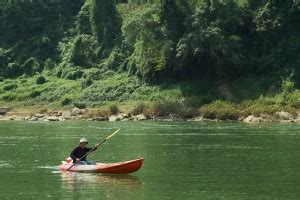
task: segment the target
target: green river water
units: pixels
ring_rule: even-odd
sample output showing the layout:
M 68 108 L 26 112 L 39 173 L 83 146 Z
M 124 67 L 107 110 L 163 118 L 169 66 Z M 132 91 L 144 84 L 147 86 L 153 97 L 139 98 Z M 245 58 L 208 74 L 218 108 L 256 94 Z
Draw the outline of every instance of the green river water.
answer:
M 0 122 L 0 199 L 145 199 L 300 199 L 300 125 L 274 124 L 211 123 L 181 122 L 148 122 L 52 122 L 36 123 L 24 122 Z M 101 146 L 100 150 L 92 153 L 88 158 L 100 162 L 115 162 L 144 157 L 145 161 L 143 167 L 136 173 L 129 175 L 111 175 L 76 173 L 65 173 L 59 172 L 57 167 L 61 162 L 78 143 L 81 136 L 86 136 L 91 144 L 95 144 L 99 138 L 107 136 L 116 128 L 122 128 L 119 133 Z

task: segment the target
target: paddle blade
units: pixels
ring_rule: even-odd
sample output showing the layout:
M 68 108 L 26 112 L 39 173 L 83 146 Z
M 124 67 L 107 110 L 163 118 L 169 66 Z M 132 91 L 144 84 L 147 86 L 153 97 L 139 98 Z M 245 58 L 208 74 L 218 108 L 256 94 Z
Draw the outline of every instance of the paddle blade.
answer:
M 110 136 L 106 137 L 106 140 L 110 139 L 112 137 L 118 132 L 121 130 L 119 129 L 117 130 L 112 134 Z

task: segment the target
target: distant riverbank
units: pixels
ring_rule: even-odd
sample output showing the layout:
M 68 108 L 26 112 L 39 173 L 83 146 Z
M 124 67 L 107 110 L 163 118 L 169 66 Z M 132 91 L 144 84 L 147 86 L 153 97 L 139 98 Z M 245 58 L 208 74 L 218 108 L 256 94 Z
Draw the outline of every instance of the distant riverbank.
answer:
M 46 80 L 45 84 L 36 84 L 42 76 L 26 77 L 21 77 L 17 79 L 6 80 L 0 83 L 0 101 L 0 120 L 52 121 L 78 120 L 101 121 L 134 121 L 147 120 L 184 121 L 190 120 L 197 121 L 227 121 L 260 122 L 300 122 L 300 90 L 295 88 L 295 83 L 288 78 L 282 80 L 281 85 L 271 84 L 271 80 L 266 83 L 261 79 L 245 79 L 229 83 L 217 83 L 210 85 L 208 81 L 197 82 L 193 81 L 178 83 L 169 83 L 157 85 L 143 84 L 137 81 L 131 86 L 133 79 L 126 74 L 114 74 L 107 79 L 99 80 L 97 85 L 86 88 L 82 88 L 79 81 L 61 79 L 56 77 L 45 76 Z M 9 109 L 5 112 L 1 111 L 5 107 Z
M 162 107 L 157 110 L 151 110 L 143 104 L 141 104 L 130 111 L 125 111 L 120 109 L 116 106 L 105 107 L 96 109 L 94 108 L 78 108 L 76 107 L 68 109 L 54 110 L 39 109 L 35 108 L 25 109 L 12 109 L 5 112 L 4 111 L 3 107 L 0 116 L 0 121 L 6 121 L 10 120 L 19 121 L 113 121 L 141 121 L 145 120 L 164 121 L 238 121 L 248 123 L 270 122 L 291 123 L 300 123 L 300 113 L 295 112 L 291 113 L 284 111 L 280 111 L 272 113 L 263 113 L 246 115 L 241 112 L 237 113 L 235 109 L 229 109 L 224 107 L 217 109 L 209 109 L 209 106 L 202 107 L 198 110 L 189 108 L 191 109 L 182 110 L 179 112 L 175 112 Z

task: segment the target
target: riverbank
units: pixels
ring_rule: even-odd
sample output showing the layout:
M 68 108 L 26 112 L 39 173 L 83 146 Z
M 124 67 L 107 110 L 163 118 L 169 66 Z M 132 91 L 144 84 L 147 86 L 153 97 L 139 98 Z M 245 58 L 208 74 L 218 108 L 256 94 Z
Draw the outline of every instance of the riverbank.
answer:
M 136 83 L 131 85 L 132 80 L 125 74 L 122 75 L 114 75 L 108 80 L 99 81 L 96 85 L 91 86 L 85 89 L 81 88 L 77 81 L 66 80 L 48 76 L 46 82 L 41 85 L 36 83 L 36 77 L 28 78 L 25 77 L 8 81 L 0 82 L 0 86 L 4 92 L 0 94 L 0 120 L 52 121 L 80 120 L 99 121 L 124 121 L 157 120 L 175 121 L 182 120 L 205 121 L 241 121 L 249 123 L 253 122 L 300 122 L 300 90 L 295 88 L 295 83 L 288 79 L 282 81 L 281 86 L 270 85 L 270 83 L 264 84 L 262 80 L 242 80 L 243 84 L 238 81 L 230 84 L 218 83 L 212 86 L 207 85 L 209 82 L 190 82 L 161 85 L 145 85 Z M 4 112 L 3 107 L 11 108 Z M 98 86 L 105 90 L 98 90 Z M 15 87 L 9 87 L 12 83 Z M 40 95 L 32 95 L 37 92 Z
M 119 121 L 141 121 L 145 120 L 162 121 L 237 121 L 247 123 L 273 122 L 282 123 L 300 123 L 300 112 L 295 112 L 291 113 L 284 111 L 275 112 L 271 114 L 269 113 L 261 113 L 257 115 L 251 114 L 232 117 L 234 110 L 223 114 L 217 113 L 212 110 L 203 112 L 208 107 L 200 107 L 199 112 L 193 111 L 186 111 L 185 115 L 183 114 L 167 112 L 163 114 L 161 113 L 155 113 L 154 111 L 150 112 L 144 108 L 138 107 L 130 112 L 124 112 L 113 106 L 108 108 L 94 109 L 81 109 L 76 107 L 71 109 L 46 111 L 46 109 L 40 109 L 39 112 L 36 108 L 13 110 L 0 114 L 0 121 L 54 121 L 112 121 L 110 122 Z M 218 112 L 222 112 L 221 108 Z

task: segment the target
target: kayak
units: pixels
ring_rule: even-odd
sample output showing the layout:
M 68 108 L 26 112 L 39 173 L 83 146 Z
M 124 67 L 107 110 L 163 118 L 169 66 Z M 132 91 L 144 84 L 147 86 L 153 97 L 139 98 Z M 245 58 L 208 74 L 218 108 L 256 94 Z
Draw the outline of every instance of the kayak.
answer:
M 127 174 L 135 172 L 140 169 L 143 163 L 144 159 L 145 158 L 141 158 L 137 159 L 128 161 L 113 163 L 96 163 L 96 165 L 76 165 L 74 166 L 70 169 L 67 171 L 74 172 L 97 173 L 121 174 Z M 65 171 L 70 167 L 73 165 L 73 161 L 69 161 L 67 158 L 67 161 L 62 161 L 62 163 L 59 167 L 60 171 Z

